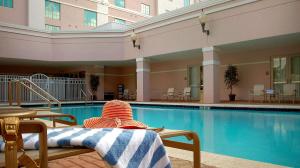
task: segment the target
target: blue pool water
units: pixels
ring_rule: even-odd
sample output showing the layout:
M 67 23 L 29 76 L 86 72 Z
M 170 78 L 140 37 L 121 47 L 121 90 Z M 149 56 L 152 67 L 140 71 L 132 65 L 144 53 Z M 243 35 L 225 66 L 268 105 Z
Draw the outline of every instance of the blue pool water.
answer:
M 215 153 L 248 159 L 295 167 L 300 167 L 300 112 L 279 112 L 247 110 L 218 109 L 204 110 L 197 108 L 164 107 L 146 106 L 133 106 L 134 118 L 145 123 L 150 126 L 155 127 L 165 127 L 171 129 L 179 129 L 196 131 L 200 137 L 201 141 L 201 150 L 209 152 Z M 76 116 L 79 124 L 82 124 L 83 120 L 92 117 L 99 116 L 102 110 L 102 105 L 92 106 L 67 106 L 62 108 L 63 113 L 71 114 Z M 176 139 L 180 141 L 185 141 L 185 139 Z

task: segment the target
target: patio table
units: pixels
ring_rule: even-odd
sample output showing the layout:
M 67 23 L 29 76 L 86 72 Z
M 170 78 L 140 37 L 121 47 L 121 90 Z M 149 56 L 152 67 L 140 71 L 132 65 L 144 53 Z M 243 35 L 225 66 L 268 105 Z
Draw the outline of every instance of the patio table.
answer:
M 265 92 L 265 96 L 267 100 L 269 103 L 272 102 L 272 99 L 276 99 L 277 95 L 277 94 L 274 89 L 266 89 Z

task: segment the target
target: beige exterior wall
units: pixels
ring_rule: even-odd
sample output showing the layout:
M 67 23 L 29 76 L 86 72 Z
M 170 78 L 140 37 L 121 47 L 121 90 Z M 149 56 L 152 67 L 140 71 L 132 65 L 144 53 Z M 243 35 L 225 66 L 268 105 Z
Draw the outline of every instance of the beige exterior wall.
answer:
M 132 93 L 136 91 L 136 81 L 135 66 L 117 67 L 111 67 L 107 66 L 109 67 L 105 67 L 104 80 L 105 85 L 104 87 L 104 91 L 107 92 L 113 92 L 115 96 L 115 98 L 117 98 L 118 92 L 117 88 L 119 84 L 123 84 L 125 88 L 129 90 L 129 92 L 133 92 Z
M 227 100 L 228 89 L 226 91 L 223 81 L 224 70 L 228 64 L 237 64 L 241 80 L 238 86 L 234 88 L 238 100 L 247 100 L 249 90 L 256 84 L 261 83 L 270 88 L 271 78 L 270 60 L 272 56 L 296 54 L 300 54 L 300 22 L 296 22 L 300 7 L 300 1 L 290 0 L 283 1 L 279 0 L 263 0 L 236 7 L 232 7 L 232 3 L 227 4 L 228 9 L 214 12 L 220 6 L 205 8 L 207 12 L 212 11 L 208 15 L 208 23 L 211 34 L 208 36 L 201 31 L 201 27 L 197 18 L 201 8 L 164 21 L 158 21 L 141 26 L 137 26 L 135 30 L 138 36 L 141 49 L 133 48 L 129 36 L 132 31 L 117 33 L 93 33 L 89 32 L 73 33 L 49 33 L 41 31 L 34 31 L 23 27 L 19 28 L 0 25 L 0 50 L 0 58 L 20 60 L 68 62 L 72 62 L 78 65 L 87 63 L 92 64 L 98 64 L 107 63 L 104 69 L 104 74 L 113 74 L 104 77 L 104 91 L 116 91 L 117 84 L 121 82 L 130 89 L 134 90 L 136 86 L 135 79 L 131 74 L 135 74 L 135 68 L 114 67 L 109 67 L 109 61 L 123 61 L 134 60 L 139 57 L 145 57 L 150 59 L 150 81 L 151 99 L 161 98 L 162 93 L 165 93 L 168 87 L 174 87 L 180 91 L 187 85 L 185 68 L 190 65 L 197 64 L 202 65 L 202 54 L 201 49 L 212 46 L 219 49 L 218 53 L 220 60 L 219 88 L 221 100 Z M 190 53 L 195 56 L 190 58 Z M 241 0 L 238 2 L 246 2 Z
M 145 1 L 126 1 L 126 8 L 120 8 L 115 6 L 112 0 L 110 5 L 107 1 L 102 1 L 105 3 L 89 0 L 51 0 L 54 2 L 60 3 L 60 20 L 51 19 L 46 17 L 37 17 L 40 16 L 45 16 L 44 6 L 44 0 L 39 0 L 39 4 L 32 0 L 19 0 L 17 1 L 13 1 L 13 8 L 8 8 L 0 7 L 0 22 L 10 23 L 20 25 L 28 26 L 39 29 L 44 28 L 45 23 L 46 24 L 55 26 L 59 26 L 62 30 L 87 30 L 95 28 L 91 26 L 84 26 L 84 10 L 88 10 L 92 11 L 97 12 L 97 25 L 101 25 L 106 23 L 109 21 L 114 21 L 114 18 L 119 18 L 127 21 L 127 23 L 131 23 L 145 19 L 151 17 L 146 15 L 141 14 L 140 3 L 144 3 L 150 5 L 151 15 L 155 15 L 156 11 L 155 0 Z M 32 10 L 28 13 L 29 8 Z
M 157 0 L 157 9 L 158 15 L 168 12 L 184 7 L 184 0 Z M 197 0 L 190 0 L 190 5 L 191 5 L 197 2 Z
M 13 8 L 6 8 L 1 6 L 0 9 L 0 22 L 2 22 L 14 24 L 27 26 L 28 24 L 28 10 L 27 8 L 28 4 L 27 0 L 16 0 L 18 1 L 14 1 Z
M 156 2 L 157 4 L 156 0 L 140 0 L 136 1 L 132 0 L 125 0 L 125 7 L 126 9 L 140 13 L 141 13 L 141 5 L 142 3 L 150 6 L 150 15 L 153 16 L 157 15 L 156 12 L 157 14 Z M 111 9 L 117 6 L 113 5 L 115 4 L 115 1 L 113 0 L 109 0 L 109 2 L 111 5 Z M 135 15 L 132 13 L 131 13 L 131 14 Z M 121 9 L 122 11 L 122 8 Z

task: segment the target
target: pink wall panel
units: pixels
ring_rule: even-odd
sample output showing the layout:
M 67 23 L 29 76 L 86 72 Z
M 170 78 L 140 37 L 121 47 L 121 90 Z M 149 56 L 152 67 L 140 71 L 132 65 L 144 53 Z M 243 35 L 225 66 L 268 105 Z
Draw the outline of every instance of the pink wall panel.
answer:
M 28 5 L 27 0 L 14 0 L 13 3 L 13 8 L 6 8 L 1 6 L 0 9 L 0 21 L 3 22 L 15 24 L 20 25 L 28 25 L 27 12 L 27 7 Z

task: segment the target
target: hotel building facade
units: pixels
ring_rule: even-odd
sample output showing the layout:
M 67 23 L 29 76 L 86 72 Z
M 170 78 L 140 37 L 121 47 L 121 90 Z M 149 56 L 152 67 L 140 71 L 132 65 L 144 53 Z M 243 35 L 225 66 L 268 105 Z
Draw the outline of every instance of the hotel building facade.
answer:
M 300 96 L 300 23 L 298 19 L 300 7 L 300 0 L 214 0 L 202 1 L 186 7 L 155 16 L 158 11 L 151 7 L 157 5 L 155 1 L 144 1 L 150 6 L 150 10 L 144 8 L 144 14 L 121 10 L 117 5 L 110 1 L 107 3 L 88 1 L 84 4 L 70 5 L 71 0 L 51 1 L 52 5 L 60 2 L 60 11 L 59 18 L 63 19 L 63 15 L 69 16 L 64 19 L 73 22 L 51 19 L 44 15 L 45 5 L 48 1 L 27 0 L 29 1 L 15 1 L 12 9 L 0 6 L 0 51 L 1 73 L 43 73 L 48 74 L 74 72 L 84 72 L 88 82 L 91 74 L 99 76 L 100 84 L 98 92 L 98 99 L 102 101 L 105 92 L 118 92 L 117 87 L 120 83 L 130 90 L 137 91 L 137 101 L 147 101 L 160 99 L 167 89 L 172 87 L 179 91 L 188 86 L 192 88 L 192 99 L 201 100 L 205 103 L 217 103 L 228 99 L 229 92 L 224 83 L 224 73 L 228 65 L 234 65 L 238 68 L 240 82 L 233 88 L 238 100 L 248 100 L 249 92 L 255 84 L 262 84 L 267 89 L 275 89 L 281 91 L 284 84 L 290 83 L 296 85 L 298 101 Z M 136 21 L 128 26 L 108 29 L 100 26 L 93 30 L 87 30 L 102 24 L 102 20 L 114 21 L 118 18 L 130 23 Z M 84 14 L 85 10 L 95 12 L 103 8 L 107 9 L 109 14 L 97 12 L 96 22 L 92 19 L 85 26 Z M 203 32 L 199 17 L 203 11 L 207 16 L 205 27 L 210 33 Z M 134 11 L 141 11 L 142 4 L 130 5 L 130 1 L 125 1 L 125 6 Z M 56 32 L 44 31 L 45 25 L 58 26 L 64 31 Z M 131 36 L 133 29 L 137 37 L 136 43 L 141 48 L 133 47 Z M 58 17 L 55 12 L 45 13 L 52 17 Z M 88 18 L 94 18 L 91 13 L 87 13 Z M 79 1 L 73 1 L 79 3 L 84 1 Z

